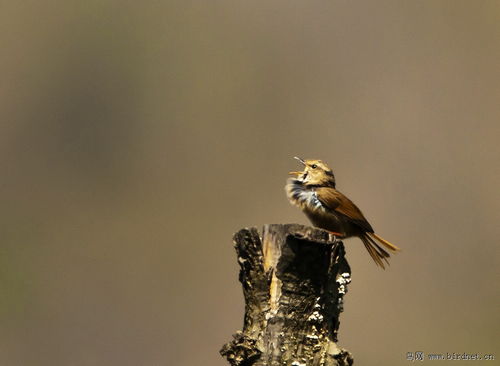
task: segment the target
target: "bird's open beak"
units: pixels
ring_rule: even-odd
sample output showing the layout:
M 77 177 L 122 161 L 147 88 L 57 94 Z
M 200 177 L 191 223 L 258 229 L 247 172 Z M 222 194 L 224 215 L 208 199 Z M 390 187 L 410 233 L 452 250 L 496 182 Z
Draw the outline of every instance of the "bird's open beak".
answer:
M 304 165 L 306 165 L 305 161 L 304 160 L 300 158 L 295 156 L 294 159 L 298 160 L 300 162 Z
M 304 173 L 300 171 L 292 171 L 287 174 L 292 175 L 298 176 Z

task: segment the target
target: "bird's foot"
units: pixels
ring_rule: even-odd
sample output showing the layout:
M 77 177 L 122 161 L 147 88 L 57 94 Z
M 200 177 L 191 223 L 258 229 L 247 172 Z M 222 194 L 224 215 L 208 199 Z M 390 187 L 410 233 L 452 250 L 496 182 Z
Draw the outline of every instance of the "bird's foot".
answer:
M 329 241 L 334 243 L 335 244 L 338 242 L 337 237 L 342 237 L 342 234 L 340 233 L 329 231 L 328 230 Z

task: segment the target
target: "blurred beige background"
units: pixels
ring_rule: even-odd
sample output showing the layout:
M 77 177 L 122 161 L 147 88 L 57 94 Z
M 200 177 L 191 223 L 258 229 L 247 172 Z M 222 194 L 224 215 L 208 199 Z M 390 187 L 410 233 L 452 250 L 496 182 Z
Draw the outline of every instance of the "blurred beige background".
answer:
M 231 237 L 241 227 L 271 223 L 307 222 L 306 217 L 287 202 L 283 189 L 288 171 L 299 168 L 293 156 L 325 159 L 335 170 L 339 188 L 359 205 L 379 233 L 404 249 L 385 273 L 376 267 L 357 238 L 346 241 L 353 277 L 340 327 L 340 343 L 354 354 L 356 364 L 406 365 L 406 351 L 495 353 L 498 361 L 499 307 L 500 125 L 500 1 L 167 1 L 30 1 L 2 1 L 0 5 L 0 165 L 2 173 L 0 196 L 0 366 L 173 365 L 227 365 L 217 352 L 242 325 L 243 301 Z

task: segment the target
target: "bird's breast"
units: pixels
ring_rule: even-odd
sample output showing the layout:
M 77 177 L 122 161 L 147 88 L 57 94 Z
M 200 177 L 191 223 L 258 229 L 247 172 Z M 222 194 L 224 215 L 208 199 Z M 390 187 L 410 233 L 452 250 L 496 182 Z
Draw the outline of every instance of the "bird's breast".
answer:
M 286 186 L 287 197 L 291 203 L 299 207 L 305 211 L 315 211 L 319 210 L 321 211 L 325 211 L 324 207 L 318 198 L 314 189 L 310 189 L 304 186 L 300 180 L 296 179 L 289 179 Z
M 347 237 L 352 235 L 350 228 L 350 226 L 343 215 L 340 215 L 324 206 L 318 198 L 317 194 L 314 188 L 306 188 L 299 179 L 289 179 L 285 187 L 288 199 L 294 205 L 302 209 L 314 226 L 343 234 L 343 236 Z

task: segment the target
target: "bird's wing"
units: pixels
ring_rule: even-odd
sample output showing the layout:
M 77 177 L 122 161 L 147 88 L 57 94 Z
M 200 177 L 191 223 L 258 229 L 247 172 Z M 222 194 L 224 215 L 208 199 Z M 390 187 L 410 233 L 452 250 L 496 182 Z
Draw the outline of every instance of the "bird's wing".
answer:
M 333 188 L 329 187 L 321 187 L 316 189 L 316 195 L 319 200 L 327 209 L 343 215 L 350 219 L 354 223 L 367 232 L 373 232 L 373 229 L 360 210 L 353 202 L 340 192 Z

